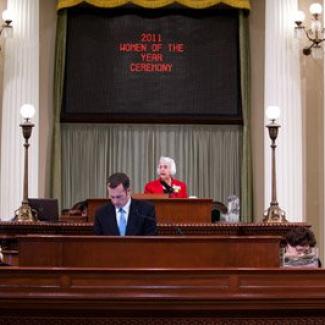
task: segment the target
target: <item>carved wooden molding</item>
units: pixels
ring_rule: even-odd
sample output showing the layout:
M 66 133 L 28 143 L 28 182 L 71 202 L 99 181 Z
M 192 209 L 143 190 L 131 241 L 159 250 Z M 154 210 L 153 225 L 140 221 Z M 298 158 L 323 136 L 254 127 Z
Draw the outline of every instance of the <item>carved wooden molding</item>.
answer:
M 291 229 L 295 227 L 302 226 L 311 227 L 304 223 L 271 224 L 257 223 L 252 223 L 248 224 L 244 223 L 231 224 L 227 223 L 216 223 L 218 224 L 205 223 L 197 224 L 185 223 L 179 224 L 158 224 L 158 231 L 160 235 L 169 235 L 174 234 L 183 235 L 210 235 L 244 235 L 284 235 Z M 93 227 L 92 223 L 70 223 L 64 222 L 52 223 L 42 222 L 28 223 L 8 222 L 2 221 L 0 224 L 0 236 L 4 237 L 5 235 L 14 234 L 37 233 L 68 234 L 93 234 Z

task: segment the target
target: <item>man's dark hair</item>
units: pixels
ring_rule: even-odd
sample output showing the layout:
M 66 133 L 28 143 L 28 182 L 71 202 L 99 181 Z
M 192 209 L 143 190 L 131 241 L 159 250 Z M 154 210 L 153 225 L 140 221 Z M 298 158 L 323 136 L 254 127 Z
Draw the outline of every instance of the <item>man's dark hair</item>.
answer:
M 304 246 L 308 245 L 313 248 L 316 244 L 316 240 L 313 232 L 307 228 L 303 227 L 297 227 L 288 232 L 286 236 L 286 240 L 289 245 L 294 246 L 299 246 L 297 245 Z
M 113 189 L 122 184 L 124 189 L 126 190 L 129 189 L 130 185 L 130 180 L 128 176 L 124 173 L 113 173 L 107 180 L 107 185 L 108 187 Z

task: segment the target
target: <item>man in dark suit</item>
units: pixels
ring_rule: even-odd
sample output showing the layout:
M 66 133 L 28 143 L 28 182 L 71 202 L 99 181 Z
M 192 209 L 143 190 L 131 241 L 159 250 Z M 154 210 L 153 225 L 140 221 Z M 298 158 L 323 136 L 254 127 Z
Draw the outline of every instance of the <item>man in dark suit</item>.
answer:
M 115 173 L 108 178 L 107 185 L 108 194 L 111 201 L 96 212 L 94 226 L 94 230 L 97 235 L 135 236 L 154 235 L 156 234 L 156 219 L 154 206 L 149 202 L 131 199 L 130 188 L 130 181 L 127 175 L 123 173 Z

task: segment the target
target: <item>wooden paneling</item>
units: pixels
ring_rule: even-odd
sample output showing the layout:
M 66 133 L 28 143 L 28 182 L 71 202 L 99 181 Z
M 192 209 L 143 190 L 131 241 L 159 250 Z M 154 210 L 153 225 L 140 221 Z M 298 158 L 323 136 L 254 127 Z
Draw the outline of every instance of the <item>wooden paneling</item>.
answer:
M 100 267 L 123 268 L 192 268 L 196 269 L 222 267 L 275 267 L 280 266 L 280 245 L 281 237 L 260 236 L 256 237 L 202 237 L 121 237 L 88 236 L 19 236 L 18 240 L 19 266 L 44 266 L 67 267 Z
M 167 270 L 159 269 L 141 270 L 137 269 L 129 270 L 105 268 L 14 268 L 2 267 L 0 271 L 0 324 L 52 324 L 56 325 L 97 324 L 213 324 L 268 324 L 325 324 L 325 270 L 283 270 L 279 268 L 273 269 L 181 269 Z

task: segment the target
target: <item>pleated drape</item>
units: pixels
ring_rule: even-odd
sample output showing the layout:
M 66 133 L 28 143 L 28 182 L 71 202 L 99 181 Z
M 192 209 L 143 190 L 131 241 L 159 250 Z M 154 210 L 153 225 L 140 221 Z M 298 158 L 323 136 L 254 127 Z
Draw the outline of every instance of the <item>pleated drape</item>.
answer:
M 52 141 L 50 156 L 51 173 L 50 176 L 50 195 L 53 197 L 58 198 L 60 203 L 62 198 L 61 183 L 61 133 L 60 116 L 64 85 L 65 60 L 66 50 L 67 17 L 67 11 L 59 11 L 57 20 L 56 41 L 55 63 L 54 74 L 54 80 L 53 109 L 54 107 L 52 126 L 52 135 L 51 133 Z
M 242 109 L 243 117 L 243 127 L 242 150 L 241 181 L 241 221 L 248 222 L 253 222 L 253 181 L 251 143 L 251 133 L 250 128 L 251 112 L 250 83 L 251 85 L 250 76 L 250 61 L 249 38 L 249 26 L 248 17 L 245 12 L 241 11 L 239 14 L 239 32 L 240 58 L 241 80 Z
M 63 124 L 61 128 L 62 142 L 62 189 L 63 207 L 70 207 L 76 202 L 84 199 L 98 197 L 106 197 L 106 179 L 112 173 L 120 171 L 127 173 L 131 179 L 133 192 L 142 192 L 146 182 L 156 177 L 156 168 L 160 155 L 172 156 L 176 161 L 177 167 L 177 177 L 187 183 L 189 194 L 204 198 L 212 198 L 219 201 L 225 201 L 227 196 L 231 194 L 240 195 L 240 179 L 242 132 L 240 126 L 203 125 L 147 125 L 105 124 L 96 125 L 92 124 Z

